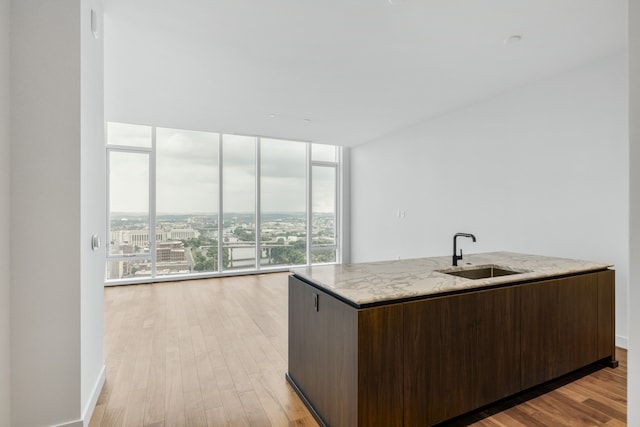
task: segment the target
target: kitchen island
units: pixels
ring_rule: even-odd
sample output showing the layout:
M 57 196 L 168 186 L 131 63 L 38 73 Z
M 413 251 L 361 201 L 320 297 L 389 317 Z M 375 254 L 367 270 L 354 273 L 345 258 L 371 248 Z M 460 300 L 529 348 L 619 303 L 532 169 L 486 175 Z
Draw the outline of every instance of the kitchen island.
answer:
M 504 252 L 466 255 L 459 267 L 450 267 L 451 257 L 440 257 L 358 264 L 317 266 L 295 269 L 289 279 L 289 366 L 286 377 L 322 426 L 428 426 L 447 420 L 594 363 L 605 363 L 614 367 L 614 272 L 609 264 Z

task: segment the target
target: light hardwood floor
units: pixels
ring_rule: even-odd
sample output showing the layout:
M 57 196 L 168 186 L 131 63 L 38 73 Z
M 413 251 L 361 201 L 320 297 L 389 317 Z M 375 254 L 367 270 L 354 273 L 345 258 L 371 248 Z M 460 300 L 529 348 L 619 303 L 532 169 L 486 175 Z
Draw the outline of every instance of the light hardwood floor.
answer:
M 287 367 L 287 273 L 271 274 L 105 288 L 105 356 L 107 379 L 89 426 L 147 426 L 151 427 L 196 426 L 318 426 L 284 378 Z M 626 351 L 620 350 L 617 356 L 620 361 L 620 368 L 582 372 L 451 422 L 448 426 L 625 426 L 626 412 Z

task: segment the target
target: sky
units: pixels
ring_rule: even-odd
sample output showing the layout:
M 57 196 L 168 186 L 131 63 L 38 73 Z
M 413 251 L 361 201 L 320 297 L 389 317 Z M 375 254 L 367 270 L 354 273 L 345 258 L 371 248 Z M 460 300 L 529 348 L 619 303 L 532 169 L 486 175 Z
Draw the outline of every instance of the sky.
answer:
M 218 211 L 218 185 L 219 181 L 218 162 L 220 135 L 216 133 L 158 128 L 156 132 L 156 175 L 157 213 L 212 213 Z M 261 207 L 263 213 L 276 212 L 304 212 L 306 203 L 306 143 L 263 138 L 260 146 L 261 156 Z M 223 174 L 223 203 L 225 212 L 253 212 L 255 208 L 256 138 L 237 135 L 222 135 Z M 148 193 L 150 153 L 112 152 L 109 158 L 110 210 L 114 212 L 147 212 L 149 203 Z M 333 194 L 335 187 L 335 169 L 315 166 L 313 170 L 313 212 L 331 212 L 335 209 Z M 151 148 L 152 127 L 108 123 L 108 144 Z M 335 158 L 335 150 L 329 146 L 312 145 L 313 159 L 325 161 Z

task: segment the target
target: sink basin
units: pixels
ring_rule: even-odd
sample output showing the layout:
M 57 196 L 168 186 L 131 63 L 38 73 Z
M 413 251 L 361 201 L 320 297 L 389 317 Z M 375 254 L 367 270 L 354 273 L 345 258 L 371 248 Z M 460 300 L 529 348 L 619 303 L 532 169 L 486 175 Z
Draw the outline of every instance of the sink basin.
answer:
M 479 266 L 457 269 L 437 270 L 442 273 L 475 280 L 518 274 L 523 272 L 511 270 L 494 265 L 483 265 Z

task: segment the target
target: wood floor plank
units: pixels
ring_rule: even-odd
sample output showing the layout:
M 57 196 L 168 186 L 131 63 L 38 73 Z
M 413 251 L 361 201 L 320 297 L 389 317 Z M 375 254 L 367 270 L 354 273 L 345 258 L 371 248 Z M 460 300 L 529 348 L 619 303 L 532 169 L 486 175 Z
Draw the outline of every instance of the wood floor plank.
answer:
M 122 424 L 124 426 L 140 426 L 144 424 L 144 414 L 146 394 L 146 390 L 142 388 L 135 388 L 130 391 L 128 402 L 126 406 Z
M 582 403 L 587 406 L 604 414 L 609 418 L 608 423 L 615 420 L 623 422 L 626 421 L 626 412 L 624 411 L 626 408 L 617 409 L 609 405 L 597 400 L 592 399 L 588 399 Z
M 564 387 L 558 390 L 558 392 L 573 400 L 591 408 L 597 410 L 613 419 L 617 419 L 624 422 L 626 418 L 626 404 L 610 400 L 605 404 L 599 400 L 601 396 L 595 395 L 595 396 L 589 391 L 583 392 L 579 385 L 573 383 L 570 387 Z
M 127 427 L 224 426 L 303 426 L 316 427 L 317 423 L 286 381 L 288 333 L 287 273 L 268 274 L 105 288 L 105 358 L 107 378 L 89 427 L 123 426 Z M 553 382 L 446 423 L 441 426 L 506 427 L 589 426 L 624 427 L 627 408 L 626 386 L 627 352 L 618 348 L 616 356 L 621 365 L 616 369 L 606 368 L 587 373 L 573 373 L 562 381 Z
M 166 294 L 163 289 L 158 288 L 154 300 L 156 309 L 154 313 L 153 330 L 153 336 L 150 350 L 151 354 L 148 381 L 145 385 L 147 392 L 145 402 L 144 425 L 151 425 L 158 423 L 164 423 L 165 413 L 166 373 Z
M 94 412 L 89 424 L 89 427 L 97 427 L 101 425 L 105 410 L 105 405 L 103 404 L 97 404 L 94 410 Z
M 227 423 L 231 426 L 249 426 L 249 421 L 246 415 L 243 405 L 236 390 L 232 388 L 221 391 L 221 396 L 227 419 Z
M 208 427 L 229 427 L 228 419 L 226 415 L 224 407 L 221 406 L 216 408 L 211 409 L 206 412 L 207 422 Z
M 625 421 L 611 420 L 606 425 L 606 426 L 613 427 L 620 427 L 627 426 L 627 424 Z
M 255 391 L 253 389 L 251 390 L 240 394 L 239 397 L 244 410 L 244 412 L 250 425 L 255 426 L 263 424 L 269 419 Z
M 278 402 L 277 397 L 264 386 L 260 380 L 260 376 L 258 374 L 257 376 L 251 377 L 254 390 L 271 425 L 274 426 L 281 425 L 285 426 L 289 424 L 290 420 L 288 418 L 285 410 L 282 405 Z
M 487 420 L 491 420 L 499 426 L 504 427 L 529 427 L 530 425 L 519 421 L 508 413 L 500 412 L 490 417 L 486 418 Z
M 197 372 L 205 413 L 210 410 L 220 407 L 222 403 L 215 375 L 210 362 L 201 328 L 197 326 L 190 327 L 193 339 L 194 350 L 194 354 Z
M 106 408 L 100 425 L 106 427 L 118 427 L 123 425 L 125 408 L 121 407 L 110 407 Z
M 177 300 L 182 297 L 178 287 L 170 290 L 167 307 L 166 350 L 166 356 L 165 377 L 166 381 L 165 404 L 165 424 L 180 426 L 184 426 L 186 421 L 185 414 L 184 395 L 182 385 L 182 374 L 181 369 L 178 325 Z

